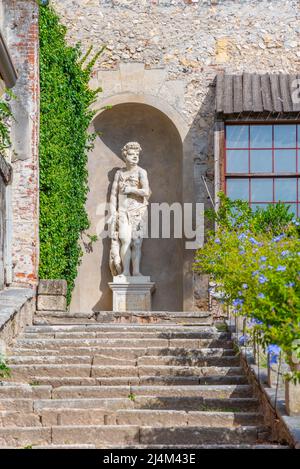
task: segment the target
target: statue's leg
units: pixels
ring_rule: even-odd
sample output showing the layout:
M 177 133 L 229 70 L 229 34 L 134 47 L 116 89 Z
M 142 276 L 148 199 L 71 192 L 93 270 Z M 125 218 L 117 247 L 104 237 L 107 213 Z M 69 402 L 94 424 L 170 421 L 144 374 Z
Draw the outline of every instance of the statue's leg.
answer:
M 132 255 L 133 275 L 135 276 L 141 276 L 140 270 L 141 252 L 143 238 L 137 238 L 133 241 L 132 250 Z
M 130 271 L 131 249 L 131 228 L 129 224 L 126 215 L 119 221 L 119 237 L 121 244 L 120 254 L 122 262 L 123 268 L 123 275 L 130 276 Z

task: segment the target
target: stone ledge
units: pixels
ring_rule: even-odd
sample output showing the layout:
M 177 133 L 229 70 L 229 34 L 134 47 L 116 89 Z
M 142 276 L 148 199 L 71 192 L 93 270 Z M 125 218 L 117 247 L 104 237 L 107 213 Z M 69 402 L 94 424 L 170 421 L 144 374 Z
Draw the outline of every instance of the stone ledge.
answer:
M 67 284 L 66 280 L 41 280 L 39 281 L 38 290 L 38 295 L 59 295 L 66 296 L 67 292 Z
M 67 308 L 66 299 L 67 298 L 63 295 L 38 295 L 37 300 L 37 310 L 40 311 L 60 311 L 65 312 Z
M 285 400 L 285 391 L 279 387 L 276 400 L 276 389 L 268 387 L 267 382 L 267 372 L 260 369 L 255 364 L 249 363 L 248 354 L 242 350 L 241 355 L 241 363 L 244 368 L 247 375 L 249 377 L 255 388 L 257 397 L 259 398 L 265 417 L 269 422 L 275 439 L 287 442 L 292 447 L 296 449 L 300 449 L 300 417 L 292 417 L 287 415 Z
M 22 330 L 27 325 L 32 324 L 32 319 L 35 309 L 35 296 L 36 292 L 35 289 L 21 288 L 10 287 L 0 292 L 0 341 L 6 345 L 9 345 L 12 341 Z

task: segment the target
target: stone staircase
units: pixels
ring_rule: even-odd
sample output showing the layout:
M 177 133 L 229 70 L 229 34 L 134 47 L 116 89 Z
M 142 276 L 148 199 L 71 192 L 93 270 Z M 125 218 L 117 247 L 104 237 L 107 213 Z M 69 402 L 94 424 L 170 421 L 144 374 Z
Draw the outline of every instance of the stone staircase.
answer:
M 254 396 L 234 349 L 228 333 L 213 325 L 209 313 L 98 313 L 97 318 L 72 317 L 61 313 L 58 321 L 56 315 L 36 316 L 34 325 L 27 328 L 9 351 L 8 363 L 12 373 L 10 380 L 0 384 L 0 446 L 19 448 L 214 448 L 281 448 L 269 442 L 269 428 L 265 426 L 258 400 Z

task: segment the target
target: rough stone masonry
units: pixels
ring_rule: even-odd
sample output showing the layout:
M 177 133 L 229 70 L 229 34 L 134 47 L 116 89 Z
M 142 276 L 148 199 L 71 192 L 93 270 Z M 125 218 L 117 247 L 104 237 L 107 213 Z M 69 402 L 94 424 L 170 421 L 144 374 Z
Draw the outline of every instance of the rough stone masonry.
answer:
M 121 62 L 143 62 L 148 69 L 163 67 L 167 69 L 167 81 L 183 80 L 185 85 L 184 94 L 184 104 L 180 110 L 188 125 L 193 128 L 195 149 L 198 156 L 195 162 L 197 166 L 196 179 L 198 201 L 208 201 L 199 176 L 204 173 L 211 181 L 213 177 L 213 160 L 212 121 L 214 112 L 213 105 L 213 94 L 209 92 L 212 81 L 218 71 L 225 70 L 230 73 L 238 73 L 244 71 L 261 73 L 272 72 L 296 72 L 300 70 L 300 3 L 296 0 L 213 0 L 209 1 L 195 0 L 69 0 L 62 1 L 52 0 L 53 5 L 68 28 L 68 36 L 70 43 L 74 44 L 80 41 L 85 51 L 92 44 L 96 50 L 103 44 L 107 44 L 107 50 L 98 64 L 99 70 L 116 70 Z
M 214 0 L 209 1 L 193 0 L 151 0 L 147 1 L 127 0 L 50 0 L 68 29 L 67 39 L 72 44 L 81 42 L 85 52 L 92 44 L 96 52 L 104 43 L 108 47 L 96 66 L 91 86 L 103 86 L 102 100 L 106 104 L 119 104 L 118 98 L 124 90 L 133 96 L 153 95 L 157 103 L 164 102 L 179 115 L 187 128 L 190 148 L 183 156 L 183 193 L 193 177 L 193 202 L 202 202 L 210 208 L 210 201 L 203 183 L 202 176 L 207 178 L 209 190 L 213 193 L 214 177 L 213 135 L 215 114 L 214 109 L 214 78 L 219 71 L 235 74 L 245 71 L 252 73 L 297 73 L 300 69 L 299 35 L 300 31 L 300 7 L 298 1 L 264 0 Z M 92 273 L 91 266 L 83 257 L 73 297 L 78 298 L 73 305 L 74 310 L 86 308 L 88 304 L 80 303 L 82 296 L 79 287 L 84 284 L 87 271 Z M 194 285 L 196 303 L 200 308 L 205 285 Z M 186 309 L 194 309 L 194 300 L 183 304 Z M 184 267 L 183 278 L 188 279 L 190 267 Z M 184 299 L 191 296 L 184 286 Z M 184 266 L 190 265 L 190 259 L 184 259 Z M 183 196 L 183 202 L 191 200 L 190 196 Z M 98 276 L 99 267 L 93 266 Z M 192 170 L 186 168 L 192 164 Z M 82 287 L 88 289 L 88 285 Z

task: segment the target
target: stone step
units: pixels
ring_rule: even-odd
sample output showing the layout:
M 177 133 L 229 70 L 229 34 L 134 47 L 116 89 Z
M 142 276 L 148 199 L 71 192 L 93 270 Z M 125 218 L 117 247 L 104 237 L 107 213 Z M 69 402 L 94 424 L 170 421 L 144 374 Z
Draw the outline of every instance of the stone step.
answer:
M 242 374 L 241 367 L 230 367 L 212 366 L 190 367 L 189 366 L 145 365 L 137 367 L 135 366 L 120 366 L 116 365 L 104 366 L 94 366 L 82 364 L 70 364 L 66 365 L 62 364 L 37 364 L 27 365 L 10 365 L 12 380 L 29 381 L 35 380 L 38 376 L 57 377 L 75 377 L 108 377 L 157 376 L 195 376 L 199 377 L 217 375 L 237 375 Z
M 2 383 L 0 386 L 0 404 L 2 399 L 11 398 L 29 398 L 34 399 L 38 398 L 43 399 L 51 398 L 52 392 L 52 386 L 31 386 L 25 383 Z
M 238 375 L 236 376 L 209 376 L 205 377 L 189 376 L 184 376 L 180 377 L 174 376 L 148 376 L 110 377 L 106 378 L 76 377 L 55 377 L 35 376 L 34 381 L 33 378 L 30 384 L 34 386 L 45 385 L 49 385 L 53 387 L 68 386 L 102 386 L 129 385 L 133 386 L 144 385 L 162 385 L 166 386 L 171 385 L 206 385 L 239 385 L 248 384 L 247 376 Z
M 98 321 L 95 316 L 89 317 L 80 314 L 70 315 L 66 315 L 62 312 L 58 312 L 57 315 L 53 315 L 52 311 L 47 312 L 45 311 L 40 311 L 34 315 L 33 320 L 33 325 L 38 326 L 54 326 L 63 325 L 61 326 L 70 325 L 86 325 L 87 323 L 91 325 L 97 325 Z M 175 324 L 185 327 L 185 326 L 206 327 L 213 324 L 212 318 L 188 318 L 186 319 L 181 319 L 175 322 Z M 169 323 L 166 321 L 156 321 L 156 320 L 151 323 L 153 324 L 166 326 Z M 117 322 L 114 324 L 133 324 L 129 322 L 123 321 L 119 323 Z M 137 321 L 136 324 L 142 324 L 146 327 L 148 323 L 143 323 L 143 321 Z M 170 324 L 174 324 L 174 320 L 172 317 L 170 320 Z M 107 323 L 109 324 L 109 320 Z
M 238 366 L 240 363 L 240 358 L 237 356 L 217 356 L 213 355 L 204 357 L 194 357 L 158 356 L 148 356 L 140 357 L 137 359 L 118 359 L 100 355 L 88 356 L 79 355 L 47 356 L 20 356 L 12 356 L 8 357 L 8 365 L 49 365 L 83 364 L 96 366 L 117 365 L 123 366 L 142 367 L 145 365 L 155 365 L 178 366 L 184 367 L 185 366 L 193 367 L 208 366 Z
M 228 444 L 232 445 L 237 444 L 248 444 L 266 441 L 268 434 L 267 428 L 263 426 L 243 426 L 235 428 L 186 426 L 184 427 L 164 427 L 124 425 L 106 425 L 102 426 L 96 425 L 76 425 L 70 426 L 61 425 L 49 427 L 34 427 L 22 428 L 12 427 L 0 428 L 0 446 L 23 447 L 29 447 L 52 444 L 57 445 L 73 445 L 92 444 L 99 448 L 114 447 L 114 445 L 147 445 L 155 444 L 159 441 L 161 445 L 179 445 Z
M 40 325 L 26 326 L 24 333 L 33 333 L 37 334 L 44 333 L 50 333 L 63 332 L 67 333 L 76 332 L 78 333 L 83 332 L 109 332 L 113 333 L 132 332 L 198 332 L 198 324 L 193 324 L 187 325 L 175 323 L 161 324 L 146 324 L 146 325 L 135 323 L 131 324 L 113 323 L 98 323 L 94 324 L 68 324 L 46 325 Z M 210 329 L 214 331 L 219 330 L 214 326 L 205 325 L 200 329 Z
M 4 428 L 0 428 L 0 446 L 10 446 L 15 448 L 22 447 L 22 448 L 34 445 L 43 445 L 52 443 L 52 431 L 50 427 L 22 427 L 20 428 L 8 426 Z
M 30 427 L 43 426 L 39 416 L 35 414 L 31 413 L 20 412 L 16 410 L 12 411 L 0 411 L 0 427 L 10 427 L 14 426 L 19 427 Z
M 0 402 L 0 411 L 11 411 L 24 412 L 29 413 L 33 411 L 33 406 L 34 400 L 31 398 L 6 398 L 2 399 L 1 397 Z
M 190 411 L 160 410 L 142 409 L 128 410 L 117 411 L 112 418 L 116 418 L 116 424 L 121 425 L 135 425 L 144 426 L 149 425 L 165 427 L 170 426 L 182 426 L 186 425 L 190 426 L 219 427 L 224 427 L 229 428 L 240 425 L 247 426 L 263 425 L 263 417 L 261 414 L 253 412 L 236 412 L 218 412 Z
M 140 367 L 153 365 L 162 366 L 164 365 L 169 366 L 178 366 L 182 367 L 187 366 L 191 368 L 193 367 L 206 366 L 239 366 L 240 362 L 240 356 L 213 356 L 197 357 L 187 356 L 189 357 L 181 356 L 176 357 L 172 356 L 148 356 L 140 357 L 137 361 L 137 365 Z M 100 364 L 101 358 L 95 355 L 94 362 L 95 365 Z
M 232 412 L 210 412 L 192 411 L 188 412 L 184 411 L 168 410 L 134 409 L 111 411 L 104 409 L 44 409 L 39 412 L 39 418 L 43 426 L 66 425 L 131 425 L 146 426 L 150 425 L 159 426 L 189 426 L 224 427 L 229 428 L 241 425 L 249 425 L 251 426 L 263 424 L 263 415 L 253 412 L 236 413 Z
M 258 449 L 262 450 L 285 449 L 290 449 L 290 447 L 278 444 L 267 444 L 234 444 L 236 445 L 226 444 L 219 445 L 217 444 L 195 445 L 118 445 L 118 449 L 185 449 L 204 449 L 208 450 L 223 449 Z M 54 449 L 54 450 L 61 449 L 96 449 L 96 445 L 88 444 L 82 444 L 80 445 L 34 445 L 29 448 L 34 449 L 32 450 L 39 449 L 43 450 Z M 2 449 L 17 449 L 11 446 L 0 447 L 0 451 Z M 106 445 L 106 449 L 115 449 L 115 446 Z
M 173 332 L 166 330 L 149 332 L 145 331 L 132 332 L 126 331 L 113 331 L 115 332 L 106 331 L 70 332 L 44 332 L 38 333 L 28 332 L 23 335 L 22 338 L 27 339 L 35 339 L 39 340 L 46 339 L 92 339 L 96 338 L 101 339 L 116 339 L 120 340 L 129 339 L 181 339 L 200 339 L 208 335 L 209 336 L 218 334 L 218 330 L 210 330 L 206 328 L 202 330 L 193 331 L 173 331 Z
M 189 397 L 173 397 L 169 396 L 165 397 L 157 396 L 132 396 L 129 399 L 129 395 L 125 398 L 88 398 L 84 397 L 74 398 L 64 398 L 42 399 L 31 402 L 35 412 L 39 412 L 43 409 L 85 409 L 104 408 L 108 410 L 131 409 L 182 410 L 204 411 L 247 412 L 257 412 L 259 405 L 259 401 L 255 398 L 215 398 Z M 1 401 L 2 405 L 5 401 Z
M 75 355 L 65 355 L 61 356 L 57 355 L 52 356 L 34 355 L 35 356 L 27 355 L 13 355 L 7 357 L 8 366 L 17 365 L 33 365 L 37 364 L 37 365 L 41 364 L 48 365 L 55 364 L 53 365 L 68 364 L 83 364 L 92 365 L 93 360 L 93 356 Z
M 59 349 L 62 347 L 91 347 L 95 346 L 110 347 L 117 347 L 130 348 L 134 346 L 138 348 L 153 347 L 165 347 L 163 348 L 171 347 L 194 348 L 198 349 L 206 346 L 206 342 L 201 341 L 206 339 L 223 340 L 228 340 L 229 338 L 228 333 L 213 333 L 205 332 L 203 335 L 203 339 L 161 339 L 157 338 L 149 339 L 135 339 L 135 340 L 123 338 L 107 339 L 104 338 L 100 339 L 55 339 L 51 338 L 47 339 L 42 339 L 34 338 L 30 339 L 20 338 L 16 343 L 18 347 L 41 349 L 39 350 L 48 349 Z M 213 348 L 213 343 L 211 345 Z
M 136 359 L 142 356 L 177 356 L 192 357 L 197 356 L 202 357 L 210 355 L 219 356 L 230 356 L 235 355 L 231 342 L 224 342 L 220 342 L 224 347 L 207 347 L 199 349 L 175 347 L 159 348 L 161 347 L 135 347 L 129 348 L 117 347 L 113 348 L 107 347 L 64 347 L 57 349 L 42 349 L 28 348 L 15 347 L 9 352 L 9 356 L 41 356 L 39 355 L 48 356 L 78 355 L 89 356 L 100 355 L 108 359 L 110 358 L 117 361 L 125 359 L 128 360 Z
M 291 449 L 289 446 L 265 442 L 264 444 L 215 444 L 193 445 L 161 445 L 157 444 L 143 445 L 119 445 L 117 449 L 133 449 L 137 450 L 146 449 L 185 449 L 189 450 L 194 449 L 198 449 L 213 450 L 218 449 L 222 450 L 227 449 L 253 449 L 269 450 L 278 449 Z M 116 449 L 115 446 L 111 446 L 107 445 L 105 449 Z
M 71 445 L 65 444 L 67 445 L 61 445 L 57 444 L 59 445 L 34 445 L 33 444 L 32 449 L 37 449 L 37 450 L 41 449 L 50 450 L 73 449 L 96 449 L 96 446 L 92 444 L 80 444 L 76 445 L 76 444 Z
M 94 444 L 100 448 L 105 448 L 107 444 L 128 444 L 129 442 L 143 444 L 151 444 L 159 442 L 164 445 L 167 444 L 199 444 L 216 443 L 220 444 L 230 442 L 231 444 L 252 443 L 256 443 L 260 440 L 265 441 L 268 434 L 266 427 L 250 426 L 242 426 L 237 428 L 199 427 L 197 426 L 175 427 L 135 426 L 107 426 L 52 426 L 52 443 L 57 444 L 67 443 L 70 444 Z
M 121 397 L 126 398 L 131 395 L 134 397 L 140 396 L 179 397 L 218 398 L 243 397 L 251 397 L 253 394 L 253 388 L 249 385 L 216 385 L 212 386 L 206 385 L 171 386 L 147 386 L 63 386 L 52 390 L 52 398 L 60 399 L 85 397 L 86 398 L 115 397 Z
M 134 323 L 145 324 L 156 324 L 160 323 L 167 324 L 171 323 L 198 324 L 212 324 L 212 314 L 209 312 L 168 312 L 164 311 L 140 312 L 120 312 L 104 311 L 93 313 L 64 313 L 60 311 L 38 311 L 34 317 L 34 323 L 39 324 L 64 323 L 87 323 L 91 322 L 110 323 L 121 323 L 130 324 Z

